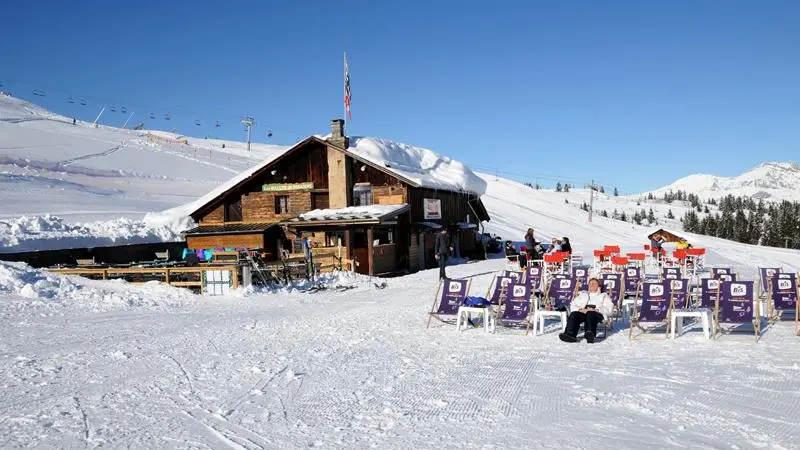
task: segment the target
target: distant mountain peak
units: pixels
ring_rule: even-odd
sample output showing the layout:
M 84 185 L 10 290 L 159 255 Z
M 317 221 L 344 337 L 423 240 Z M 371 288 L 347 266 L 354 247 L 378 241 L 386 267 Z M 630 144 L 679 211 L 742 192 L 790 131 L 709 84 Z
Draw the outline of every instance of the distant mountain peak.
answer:
M 770 161 L 761 164 L 739 175 L 732 177 L 725 177 L 706 174 L 695 174 L 684 177 L 667 186 L 651 191 L 653 195 L 658 196 L 670 191 L 676 191 L 680 190 L 695 194 L 704 199 L 718 198 L 728 195 L 741 196 L 775 201 L 788 200 L 800 201 L 800 164 L 792 161 Z

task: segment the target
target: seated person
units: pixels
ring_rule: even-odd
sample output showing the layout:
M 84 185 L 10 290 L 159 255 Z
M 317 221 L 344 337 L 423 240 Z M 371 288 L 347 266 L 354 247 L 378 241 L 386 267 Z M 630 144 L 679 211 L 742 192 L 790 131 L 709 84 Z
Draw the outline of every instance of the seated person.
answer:
M 547 251 L 548 254 L 552 254 L 561 251 L 561 241 L 556 238 L 552 238 L 551 244 Z
M 570 305 L 571 312 L 568 318 L 566 331 L 558 336 L 563 342 L 578 342 L 577 334 L 581 323 L 585 323 L 585 337 L 588 343 L 593 343 L 597 332 L 597 327 L 599 323 L 603 321 L 605 317 L 610 317 L 613 312 L 614 305 L 610 297 L 600 289 L 600 281 L 596 278 L 590 278 L 588 285 L 588 291 L 581 293 L 573 299 Z
M 520 255 L 516 248 L 513 244 L 511 240 L 505 242 L 505 254 L 508 259 L 514 259 L 509 257 Z

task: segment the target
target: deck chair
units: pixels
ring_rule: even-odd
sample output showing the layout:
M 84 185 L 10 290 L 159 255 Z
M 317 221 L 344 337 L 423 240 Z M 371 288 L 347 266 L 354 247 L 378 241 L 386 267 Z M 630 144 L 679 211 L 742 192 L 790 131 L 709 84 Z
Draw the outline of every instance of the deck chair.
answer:
M 737 275 L 734 273 L 720 273 L 717 275 L 717 279 L 723 282 L 733 282 L 737 281 Z
M 579 291 L 588 290 L 589 271 L 588 267 L 573 267 L 571 273 L 572 271 L 572 278 L 576 279 L 576 281 L 579 285 L 578 289 Z
M 544 308 L 535 308 L 533 319 L 534 335 L 544 331 L 545 321 L 547 317 L 558 317 L 561 321 L 561 330 L 565 330 L 569 306 L 572 300 L 576 296 L 578 285 L 575 279 L 569 278 L 555 278 L 550 280 L 545 291 Z M 558 311 L 562 309 L 565 311 Z
M 526 268 L 525 277 L 525 282 L 526 286 L 530 289 L 531 295 L 535 295 L 536 293 L 541 292 L 542 286 L 542 276 L 543 274 L 542 267 L 536 266 Z
M 760 295 L 766 297 L 769 289 L 771 285 L 771 279 L 777 274 L 782 272 L 782 268 L 771 268 L 759 267 L 759 271 L 760 281 L 761 290 Z
M 711 277 L 712 278 L 718 279 L 720 274 L 729 274 L 733 273 L 732 269 L 729 267 L 713 267 L 710 269 Z
M 689 292 L 690 280 L 688 279 L 674 279 L 670 281 L 670 288 L 671 308 L 686 309 L 690 306 Z
M 612 316 L 614 321 L 619 320 L 624 307 L 623 278 L 622 274 L 616 273 L 604 273 L 601 277 L 601 281 L 606 292 L 611 298 L 615 308 L 614 314 Z
M 491 283 L 487 292 L 486 298 L 489 299 L 492 305 L 501 305 L 506 295 L 509 285 L 513 285 L 515 282 L 515 278 L 501 275 L 500 276 L 496 276 L 492 283 Z
M 669 280 L 678 279 L 682 278 L 681 271 L 681 267 L 665 267 L 662 269 L 661 280 Z
M 700 285 L 700 296 L 699 307 L 704 308 L 708 308 L 711 312 L 715 309 L 717 300 L 720 281 L 714 278 L 702 278 Z
M 444 279 L 439 284 L 435 298 L 429 314 L 429 320 L 426 328 L 429 328 L 432 319 L 435 318 L 442 322 L 448 322 L 441 317 L 447 317 L 450 319 L 455 320 L 458 314 L 459 307 L 464 303 L 469 291 L 471 280 L 458 280 Z
M 728 328 L 723 330 L 721 324 L 739 325 L 746 324 L 752 324 L 757 343 L 760 336 L 761 317 L 759 303 L 755 297 L 754 281 L 720 281 L 717 298 L 714 313 L 714 329 L 713 334 L 716 338 L 721 333 L 730 334 L 736 327 Z
M 525 335 L 527 335 L 530 328 L 530 322 L 529 318 L 532 301 L 531 297 L 532 293 L 526 284 L 511 284 L 505 299 L 499 319 L 499 322 L 503 325 L 511 324 L 519 327 L 524 325 L 525 329 Z
M 768 319 L 773 323 L 780 320 L 783 312 L 795 310 L 795 324 L 797 333 L 799 324 L 797 315 L 798 301 L 798 286 L 797 275 L 793 273 L 778 273 L 774 276 L 769 278 L 769 283 L 767 290 Z
M 660 282 L 646 282 L 642 284 L 642 303 L 640 308 L 637 301 L 634 304 L 634 310 L 629 329 L 629 339 L 639 338 L 663 326 L 665 331 L 665 339 L 669 337 L 670 290 L 670 281 L 662 281 Z M 642 332 L 634 337 L 634 327 L 638 328 Z
M 641 268 L 637 267 L 627 267 L 624 272 L 624 276 L 625 296 L 631 296 L 637 294 L 639 291 L 639 286 L 642 280 Z
M 516 270 L 505 270 L 502 274 L 503 277 L 509 277 L 514 279 L 516 285 L 522 283 L 524 276 L 524 272 Z

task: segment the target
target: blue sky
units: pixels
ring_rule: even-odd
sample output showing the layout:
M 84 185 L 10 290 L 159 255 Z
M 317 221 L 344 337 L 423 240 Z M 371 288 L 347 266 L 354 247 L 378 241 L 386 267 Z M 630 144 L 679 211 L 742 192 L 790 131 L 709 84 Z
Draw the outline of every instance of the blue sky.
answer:
M 288 145 L 310 134 L 327 132 L 329 119 L 342 117 L 342 52 L 348 52 L 352 84 L 352 134 L 378 136 L 431 148 L 480 169 L 551 186 L 558 180 L 579 184 L 593 178 L 628 193 L 656 188 L 695 171 L 731 176 L 767 160 L 800 160 L 800 2 L 684 1 L 662 2 L 620 1 L 510 1 L 496 2 L 418 1 L 285 2 L 143 1 L 133 2 L 85 1 L 6 2 L 0 32 L 0 79 L 5 89 L 59 112 L 91 120 L 102 105 L 124 106 L 153 127 L 194 135 L 244 139 L 239 117 L 250 114 L 257 118 L 256 140 Z M 105 116 L 105 123 L 120 125 L 126 118 L 119 112 Z M 32 97 L 32 89 L 44 89 L 46 97 Z M 168 111 L 174 120 L 162 120 Z M 69 94 L 79 102 L 67 103 Z

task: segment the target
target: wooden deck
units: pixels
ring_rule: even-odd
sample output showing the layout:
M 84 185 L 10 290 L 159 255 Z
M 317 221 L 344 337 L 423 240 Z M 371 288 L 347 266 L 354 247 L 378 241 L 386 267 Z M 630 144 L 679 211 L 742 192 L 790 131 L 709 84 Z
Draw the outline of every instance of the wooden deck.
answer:
M 227 270 L 231 272 L 231 289 L 239 287 L 238 267 L 234 265 L 207 265 L 196 267 L 130 268 L 94 268 L 90 267 L 76 268 L 54 268 L 48 270 L 54 273 L 82 276 L 89 279 L 104 280 L 122 279 L 134 284 L 155 281 L 166 283 L 174 286 L 195 289 L 202 293 L 203 287 L 203 272 L 211 270 Z

